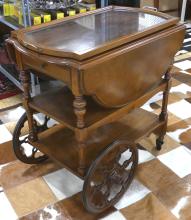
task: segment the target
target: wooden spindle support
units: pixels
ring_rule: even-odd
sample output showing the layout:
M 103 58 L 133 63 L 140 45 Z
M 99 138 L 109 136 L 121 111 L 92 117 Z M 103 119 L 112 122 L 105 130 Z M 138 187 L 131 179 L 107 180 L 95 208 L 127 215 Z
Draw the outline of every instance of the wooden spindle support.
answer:
M 86 102 L 82 95 L 78 95 L 80 96 L 75 96 L 75 99 L 73 103 L 74 111 L 74 112 L 77 118 L 76 127 L 77 125 L 76 134 L 76 138 L 78 142 L 79 152 L 79 163 L 78 172 L 80 172 L 83 176 L 85 169 L 85 150 L 86 146 L 85 141 L 87 137 L 86 138 L 86 133 L 84 128 L 85 126 L 85 121 L 84 117 L 86 112 Z
M 23 87 L 24 92 L 23 93 L 23 104 L 25 108 L 28 120 L 29 132 L 29 137 L 30 141 L 35 141 L 37 140 L 37 136 L 36 132 L 34 128 L 33 119 L 33 114 L 28 104 L 31 98 L 30 93 L 30 76 L 27 72 L 22 70 L 21 72 L 20 70 L 20 77 Z
M 161 150 L 161 148 L 164 142 L 164 137 L 166 133 L 167 128 L 168 116 L 167 108 L 168 104 L 169 91 L 171 86 L 171 76 L 170 71 L 172 67 L 173 66 L 170 66 L 165 75 L 164 79 L 166 82 L 166 87 L 163 93 L 163 97 L 162 104 L 161 112 L 159 116 L 159 120 L 162 121 L 164 121 L 164 124 L 160 130 L 158 138 L 156 140 L 156 146 L 157 150 Z
M 168 102 L 169 92 L 171 85 L 171 73 L 170 75 L 171 66 L 166 73 L 165 76 L 165 78 L 164 78 L 166 81 L 167 82 L 165 90 L 163 93 L 163 97 L 162 104 L 161 112 L 159 116 L 159 120 L 162 121 L 163 121 L 167 120 L 168 116 L 167 109 Z
M 86 112 L 86 102 L 82 95 L 78 95 L 80 96 L 75 96 L 75 99 L 73 103 L 74 111 L 75 114 L 77 118 L 77 128 L 84 128 L 85 126 L 84 116 Z

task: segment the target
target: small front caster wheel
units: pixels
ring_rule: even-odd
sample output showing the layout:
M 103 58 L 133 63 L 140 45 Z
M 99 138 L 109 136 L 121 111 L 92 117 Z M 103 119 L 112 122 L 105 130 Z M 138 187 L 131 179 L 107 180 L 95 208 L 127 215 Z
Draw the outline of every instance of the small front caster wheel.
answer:
M 82 195 L 82 199 L 85 207 L 89 212 L 96 213 L 100 213 L 104 211 L 117 203 L 126 191 L 133 179 L 138 162 L 138 156 L 136 144 L 123 140 L 114 142 L 105 149 L 96 159 L 91 165 L 89 169 L 85 178 Z
M 28 138 L 29 134 L 27 121 L 27 117 L 26 113 L 24 113 L 19 120 L 16 125 L 13 135 L 13 149 L 16 156 L 19 160 L 25 163 L 30 164 L 37 164 L 42 162 L 49 158 L 48 157 L 48 156 L 40 152 L 36 147 L 31 145 L 29 142 Z M 49 120 L 49 118 L 45 116 L 44 122 L 42 125 L 40 124 L 34 119 L 34 129 L 35 127 L 37 133 L 39 133 L 48 129 L 47 124 Z

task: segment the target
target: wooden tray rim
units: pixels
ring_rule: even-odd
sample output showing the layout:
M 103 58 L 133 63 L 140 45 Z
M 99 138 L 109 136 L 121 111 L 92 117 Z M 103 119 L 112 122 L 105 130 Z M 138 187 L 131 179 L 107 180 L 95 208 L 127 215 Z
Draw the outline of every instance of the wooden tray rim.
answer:
M 17 39 L 20 44 L 27 48 L 40 54 L 49 55 L 57 57 L 68 58 L 72 58 L 80 61 L 91 57 L 104 52 L 120 46 L 122 45 L 151 34 L 161 30 L 165 29 L 178 23 L 178 19 L 168 15 L 162 13 L 144 9 L 126 7 L 114 6 L 107 7 L 88 12 L 84 14 L 79 14 L 75 16 L 65 18 L 36 26 L 30 27 L 13 32 L 11 36 Z M 105 11 L 110 11 L 113 10 L 121 10 L 128 11 L 141 12 L 153 15 L 167 19 L 167 21 L 160 23 L 162 24 L 155 25 L 143 31 L 138 32 L 134 34 L 130 35 L 123 36 L 113 40 L 109 41 L 94 48 L 81 54 L 76 53 L 67 51 L 59 50 L 58 49 L 54 50 L 49 47 L 44 47 L 38 43 L 34 44 L 27 41 L 25 34 L 30 32 L 34 32 L 40 29 L 45 29 L 49 27 L 57 25 L 64 22 L 93 14 L 101 13 Z

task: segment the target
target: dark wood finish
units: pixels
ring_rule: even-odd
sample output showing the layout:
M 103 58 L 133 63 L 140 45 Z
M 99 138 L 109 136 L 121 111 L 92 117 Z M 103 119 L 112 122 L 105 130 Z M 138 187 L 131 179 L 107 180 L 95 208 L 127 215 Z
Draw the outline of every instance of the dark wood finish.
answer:
M 13 135 L 13 149 L 15 154 L 18 159 L 25 163 L 30 164 L 37 164 L 42 162 L 48 159 L 48 157 L 47 155 L 43 155 L 37 151 L 39 150 L 34 146 L 29 144 L 30 130 L 26 136 L 22 137 L 22 129 L 27 126 L 26 124 L 28 121 L 27 115 L 28 114 L 24 113 L 19 120 L 15 128 Z M 48 119 L 47 121 L 46 119 L 43 125 L 38 125 L 37 121 L 33 119 L 33 123 L 35 130 L 39 133 L 44 131 L 48 129 L 47 124 Z M 26 146 L 27 145 L 28 150 L 26 153 Z M 31 153 L 29 156 L 29 152 L 31 149 Z
M 159 0 L 154 0 L 154 7 L 158 9 L 159 9 Z
M 161 30 L 177 23 L 177 18 L 154 12 L 141 9 L 137 9 L 114 6 L 110 6 L 90 13 L 78 16 L 73 18 L 63 19 L 62 22 L 52 22 L 51 24 L 41 25 L 41 29 L 34 27 L 17 31 L 17 37 L 19 41 L 23 46 L 40 53 L 50 55 L 69 58 L 74 58 L 78 60 L 82 60 L 90 57 L 90 56 L 99 54 L 104 51 L 123 45 L 125 43 L 132 41 Z M 57 41 L 53 40 L 57 32 Z M 75 35 L 80 35 L 80 38 L 76 38 Z M 134 22 L 131 22 L 133 18 Z M 68 35 L 65 35 L 66 31 Z
M 151 132 L 164 124 L 164 121 L 160 122 L 157 115 L 148 112 L 142 109 L 136 109 L 119 120 L 101 127 L 100 128 L 89 133 L 86 142 L 86 172 L 92 161 L 94 161 L 99 153 L 107 146 L 120 137 L 126 137 L 128 141 L 132 142 L 136 142 L 140 141 L 143 137 L 149 135 Z M 62 125 L 58 125 L 39 134 L 37 142 L 33 142 L 31 143 L 41 151 L 55 160 L 63 166 L 67 167 L 73 172 L 82 178 L 84 178 L 86 173 L 82 174 L 78 172 L 78 142 L 75 138 L 75 132 L 74 132 Z
M 116 202 L 125 191 L 115 194 L 112 200 L 108 203 L 109 190 L 103 197 L 97 189 L 98 202 L 96 206 L 96 196 L 90 199 L 91 189 L 89 182 L 97 176 L 96 171 L 111 152 L 120 150 L 121 146 L 126 146 L 129 150 L 133 149 L 133 155 L 136 155 L 136 143 L 142 138 L 153 132 L 158 136 L 156 143 L 158 150 L 161 146 L 166 131 L 167 115 L 167 106 L 170 83 L 169 74 L 165 74 L 172 62 L 175 54 L 180 47 L 184 37 L 185 29 L 183 25 L 178 23 L 178 20 L 163 14 L 147 10 L 118 7 L 109 7 L 85 14 L 21 30 L 12 33 L 12 37 L 7 42 L 9 53 L 20 69 L 23 80 L 24 90 L 24 105 L 26 109 L 30 129 L 28 141 L 31 145 L 38 149 L 85 180 L 83 195 L 85 207 L 92 212 L 101 212 Z M 62 81 L 68 86 L 42 94 L 33 98 L 29 97 L 29 84 L 27 72 L 31 69 Z M 41 112 L 48 116 L 57 120 L 60 124 L 41 132 L 36 129 L 32 119 L 34 111 Z M 159 91 L 164 91 L 162 110 L 159 116 L 140 109 L 142 105 Z M 121 182 L 121 186 L 126 190 L 133 177 L 136 163 L 136 158 L 132 161 L 135 165 L 131 167 L 129 172 L 133 174 L 128 177 L 124 172 L 118 183 L 124 178 L 128 179 L 126 183 Z M 104 181 L 111 181 L 111 172 Z M 112 160 L 118 159 L 115 154 Z
M 96 160 L 92 164 L 89 170 L 88 169 L 87 177 L 84 184 L 83 191 L 83 201 L 84 205 L 89 212 L 96 213 L 102 212 L 112 206 L 117 202 L 118 202 L 125 192 L 131 183 L 135 174 L 138 162 L 138 151 L 136 145 L 125 140 L 119 140 L 121 141 L 116 141 L 110 146 L 108 146 L 106 150 L 98 156 Z M 124 160 L 123 155 L 128 154 L 128 158 Z
M 21 70 L 20 72 L 20 76 L 23 88 L 23 94 L 24 96 L 23 105 L 25 108 L 28 120 L 29 132 L 29 139 L 33 140 L 33 141 L 37 140 L 37 134 L 34 128 L 33 124 L 33 120 L 32 109 L 30 109 L 28 104 L 31 98 L 30 93 L 30 75 L 25 71 Z
M 76 117 L 73 110 L 73 100 L 74 98 L 70 90 L 65 87 L 63 88 L 55 89 L 51 91 L 44 93 L 33 98 L 29 104 L 30 108 L 43 113 L 58 121 L 69 128 L 75 130 L 77 126 Z M 91 97 L 85 97 L 87 104 L 87 111 L 85 115 L 84 121 L 86 129 L 89 131 L 93 130 L 105 124 L 110 123 L 115 120 L 118 120 L 119 118 L 124 116 L 133 109 L 134 109 L 144 104 L 148 100 L 155 94 L 160 91 L 164 90 L 166 86 L 165 80 L 163 80 L 156 85 L 149 91 L 141 97 L 133 102 L 132 102 L 120 109 L 104 108 L 99 105 L 93 101 Z
M 176 25 L 162 31 L 136 41 L 121 46 L 111 51 L 106 50 L 104 54 L 80 62 L 76 60 L 63 58 L 58 58 L 34 52 L 24 47 L 15 39 L 9 40 L 17 50 L 17 52 L 22 51 L 21 58 L 24 64 L 24 69 L 29 69 L 31 68 L 48 75 L 59 80 L 63 80 L 71 89 L 75 96 L 86 95 L 90 95 L 100 104 L 106 107 L 120 107 L 140 97 L 144 94 L 159 81 L 170 65 L 177 50 L 179 50 L 184 37 L 184 25 Z M 159 57 L 163 57 L 159 65 L 158 61 Z M 150 76 L 148 81 L 146 75 Z M 131 85 L 133 85 L 133 89 L 131 89 Z
M 168 116 L 167 110 L 168 100 L 169 93 L 171 86 L 171 76 L 170 72 L 172 68 L 172 66 L 171 65 L 165 74 L 164 78 L 166 82 L 166 87 L 163 93 L 163 98 L 161 112 L 159 116 L 159 120 L 164 122 L 163 128 L 160 130 L 158 138 L 156 140 L 156 146 L 157 150 L 161 150 L 161 148 L 164 142 L 164 137 L 166 133 L 167 128 Z
M 74 103 L 73 101 L 74 112 L 77 118 L 77 128 L 83 128 L 85 127 L 85 123 L 84 116 L 86 112 L 86 102 L 82 95 L 80 96 L 75 96 Z

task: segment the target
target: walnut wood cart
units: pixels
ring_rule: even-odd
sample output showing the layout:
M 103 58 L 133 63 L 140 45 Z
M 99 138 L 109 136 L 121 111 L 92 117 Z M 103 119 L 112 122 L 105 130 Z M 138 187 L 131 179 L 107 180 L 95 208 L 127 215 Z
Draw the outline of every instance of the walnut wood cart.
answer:
M 141 139 L 153 132 L 157 135 L 156 144 L 157 149 L 160 150 L 166 130 L 167 120 L 167 106 L 170 83 L 170 75 L 169 71 L 175 54 L 180 48 L 184 37 L 185 28 L 176 18 L 160 13 L 146 10 L 111 6 L 93 12 L 64 19 L 41 25 L 20 30 L 12 33 L 11 37 L 7 42 L 7 47 L 10 58 L 18 65 L 24 89 L 24 99 L 23 104 L 26 111 L 17 124 L 13 135 L 13 145 L 16 156 L 25 163 L 41 163 L 49 157 L 56 161 L 84 180 L 82 200 L 86 209 L 94 213 L 99 213 L 114 205 L 122 196 L 129 186 L 134 176 L 138 161 L 137 144 Z M 34 97 L 30 97 L 30 81 L 28 73 L 31 69 L 64 82 L 66 86 L 46 92 Z M 159 116 L 139 108 L 159 91 L 163 91 L 163 100 L 161 112 Z M 39 112 L 45 115 L 45 123 L 39 124 L 36 120 L 34 115 Z M 28 121 L 29 133 L 23 137 L 22 132 L 26 121 Z M 59 123 L 52 127 L 47 126 L 50 118 L 55 119 Z M 26 147 L 29 143 L 33 148 L 31 154 L 26 153 Z

